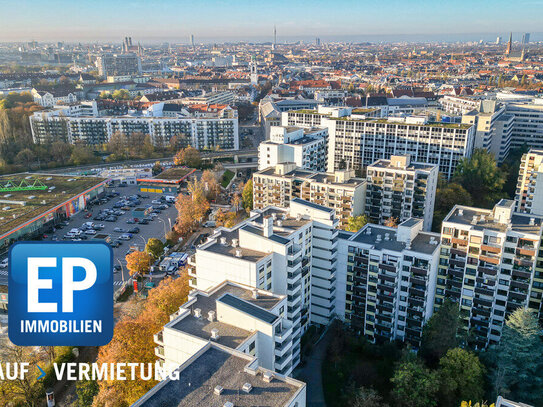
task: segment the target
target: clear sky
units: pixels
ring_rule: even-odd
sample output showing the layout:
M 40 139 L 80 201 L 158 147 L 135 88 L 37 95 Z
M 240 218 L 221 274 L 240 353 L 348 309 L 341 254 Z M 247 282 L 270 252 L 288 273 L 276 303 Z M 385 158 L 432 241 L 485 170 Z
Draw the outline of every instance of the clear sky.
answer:
M 0 41 L 27 41 L 33 39 L 40 41 L 118 41 L 127 34 L 142 42 L 159 41 L 188 41 L 189 34 L 194 34 L 197 41 L 244 40 L 271 41 L 273 25 L 277 26 L 278 42 L 318 36 L 324 39 L 380 39 L 405 37 L 414 38 L 443 39 L 443 34 L 453 38 L 473 40 L 498 35 L 507 36 L 509 31 L 520 33 L 542 31 L 543 11 L 543 0 L 359 0 L 251 0 L 224 1 L 204 0 L 68 0 L 0 0 Z

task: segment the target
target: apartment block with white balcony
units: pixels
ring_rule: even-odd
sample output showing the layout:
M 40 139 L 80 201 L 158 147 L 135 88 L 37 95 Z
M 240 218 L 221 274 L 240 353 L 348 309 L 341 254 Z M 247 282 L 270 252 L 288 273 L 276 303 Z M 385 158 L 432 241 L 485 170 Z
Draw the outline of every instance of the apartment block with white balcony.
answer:
M 500 340 L 504 323 L 508 315 L 519 307 L 526 307 L 539 313 L 539 319 L 543 320 L 541 305 L 543 293 L 543 258 L 540 251 L 543 228 L 543 217 L 530 214 L 514 213 L 514 201 L 503 199 L 491 210 L 456 205 L 443 221 L 441 237 L 441 254 L 435 300 L 437 308 L 447 298 L 458 303 L 463 323 L 463 329 L 471 334 L 475 346 L 483 348 Z
M 337 302 L 337 315 L 354 330 L 376 341 L 404 340 L 416 347 L 420 346 L 422 328 L 433 312 L 433 308 L 439 258 L 439 234 L 423 232 L 423 220 L 411 218 L 400 224 L 397 228 L 368 224 L 356 233 L 348 232 L 339 232 L 339 267 L 342 272 L 338 286 L 345 287 L 345 292 L 340 293 L 341 301 Z
M 327 151 L 328 133 L 326 128 L 306 128 L 287 126 L 272 126 L 270 129 L 270 139 L 261 143 L 258 148 L 259 166 L 259 170 L 274 166 L 281 163 L 288 162 L 296 163 L 296 166 L 307 170 L 320 171 L 325 171 L 327 163 Z
M 346 226 L 350 217 L 362 215 L 364 211 L 366 183 L 363 179 L 355 177 L 354 170 L 343 170 L 332 173 L 327 173 L 298 169 L 294 163 L 282 163 L 253 174 L 253 201 L 255 209 L 262 209 L 268 206 L 288 207 L 292 199 L 299 198 L 334 209 L 342 227 Z
M 389 160 L 381 159 L 367 167 L 367 179 L 365 212 L 372 223 L 382 224 L 391 218 L 399 223 L 412 217 L 423 219 L 423 230 L 431 231 L 438 177 L 438 166 L 434 165 L 411 162 L 409 155 L 396 156 L 392 155 Z
M 180 307 L 178 311 L 170 316 L 171 321 L 154 338 L 157 345 L 154 352 L 167 366 L 178 366 L 190 358 L 210 341 L 245 353 L 257 357 L 260 366 L 286 375 L 290 374 L 294 366 L 293 357 L 299 357 L 299 342 L 293 334 L 293 323 L 287 319 L 287 297 L 226 281 L 208 291 L 193 290 L 190 294 L 187 302 Z
M 539 215 L 543 215 L 543 150 L 531 149 L 528 153 L 523 155 L 520 166 L 515 199 L 515 208 L 516 212 Z
M 208 290 L 222 281 L 227 280 L 248 286 L 286 296 L 286 318 L 292 326 L 293 347 L 291 368 L 299 362 L 299 344 L 301 335 L 311 322 L 323 324 L 328 324 L 334 316 L 335 301 L 337 234 L 336 228 L 338 224 L 333 210 L 295 198 L 288 209 L 271 207 L 252 211 L 250 218 L 231 228 L 219 228 L 201 245 L 197 247 L 195 255 L 188 261 L 192 266 L 189 274 L 192 278 L 190 283 L 193 288 Z M 280 369 L 286 368 L 281 364 Z

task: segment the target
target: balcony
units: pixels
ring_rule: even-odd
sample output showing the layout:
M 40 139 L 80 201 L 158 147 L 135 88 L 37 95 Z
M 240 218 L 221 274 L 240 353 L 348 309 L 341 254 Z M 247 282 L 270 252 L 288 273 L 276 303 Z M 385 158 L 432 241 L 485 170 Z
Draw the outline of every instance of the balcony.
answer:
M 158 345 L 164 345 L 163 340 L 163 331 L 161 331 L 156 334 L 154 334 L 153 339 L 154 337 L 154 342 Z
M 155 355 L 160 358 L 164 358 L 164 347 L 159 345 L 155 347 Z

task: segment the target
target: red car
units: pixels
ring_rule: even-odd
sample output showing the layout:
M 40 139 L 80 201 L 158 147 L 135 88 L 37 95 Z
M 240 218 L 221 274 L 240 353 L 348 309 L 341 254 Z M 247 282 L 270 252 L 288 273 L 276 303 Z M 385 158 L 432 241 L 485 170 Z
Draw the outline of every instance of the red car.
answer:
M 93 215 L 91 214 L 93 213 L 90 212 L 86 213 L 84 217 L 88 219 L 89 218 Z

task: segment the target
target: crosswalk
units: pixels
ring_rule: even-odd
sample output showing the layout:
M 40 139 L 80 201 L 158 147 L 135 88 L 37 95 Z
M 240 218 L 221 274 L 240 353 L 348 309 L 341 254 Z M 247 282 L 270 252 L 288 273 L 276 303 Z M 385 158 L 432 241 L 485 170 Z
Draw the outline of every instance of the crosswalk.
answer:
M 8 270 L 6 269 L 0 269 L 0 276 L 7 276 L 8 274 Z
M 123 285 L 123 281 L 114 281 L 114 285 L 116 286 L 120 286 Z

